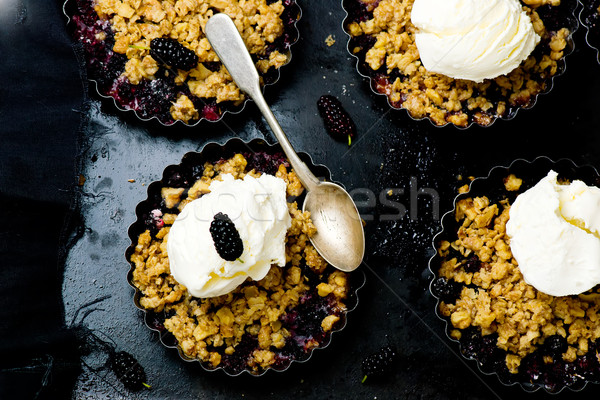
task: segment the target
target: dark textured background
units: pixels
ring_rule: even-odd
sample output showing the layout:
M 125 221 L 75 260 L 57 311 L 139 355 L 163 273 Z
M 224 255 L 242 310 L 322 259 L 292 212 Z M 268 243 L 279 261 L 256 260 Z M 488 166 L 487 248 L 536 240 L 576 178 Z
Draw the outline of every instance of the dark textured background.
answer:
M 185 152 L 199 150 L 209 141 L 225 142 L 230 137 L 274 139 L 252 103 L 241 114 L 191 129 L 179 126 L 168 128 L 136 120 L 130 113 L 119 113 L 110 102 L 102 102 L 87 88 L 65 27 L 60 1 L 0 0 L 0 203 L 4 220 L 0 233 L 1 280 L 0 289 L 0 398 L 69 398 L 212 399 L 235 398 L 366 398 L 370 399 L 505 398 L 522 395 L 522 389 L 502 387 L 495 376 L 488 377 L 479 373 L 473 362 L 465 362 L 456 354 L 457 346 L 445 339 L 443 323 L 434 316 L 435 300 L 427 293 L 427 262 L 432 252 L 430 242 L 438 227 L 430 195 L 419 196 L 415 219 L 408 214 L 396 221 L 382 221 L 380 216 L 392 213 L 377 200 L 381 191 L 391 188 L 405 190 L 394 198 L 410 210 L 410 178 L 420 188 L 434 189 L 439 193 L 441 213 L 449 209 L 458 184 L 457 175 L 485 176 L 491 167 L 522 157 L 530 159 L 542 155 L 600 166 L 599 66 L 594 52 L 585 45 L 583 28 L 575 34 L 576 50 L 567 60 L 567 72 L 556 80 L 554 91 L 540 98 L 534 109 L 523 111 L 512 121 L 500 121 L 488 129 L 474 127 L 466 131 L 433 128 L 427 121 L 414 122 L 403 112 L 389 112 L 385 99 L 372 94 L 366 81 L 355 73 L 355 61 L 346 52 L 346 37 L 340 26 L 344 15 L 338 1 L 300 1 L 304 14 L 299 26 L 302 38 L 293 48 L 293 62 L 284 68 L 278 85 L 267 88 L 267 99 L 297 150 L 310 153 L 316 162 L 328 165 L 334 178 L 354 192 L 367 220 L 366 286 L 359 292 L 360 303 L 344 331 L 335 335 L 328 349 L 317 351 L 309 362 L 292 366 L 287 372 L 257 378 L 204 372 L 197 364 L 182 362 L 175 351 L 163 347 L 146 327 L 132 301 L 133 291 L 125 281 L 129 265 L 122 255 L 129 244 L 126 229 L 135 220 L 134 206 L 145 198 L 146 185 L 160 177 L 165 166 L 178 163 Z M 147 371 L 152 390 L 129 394 L 105 368 L 93 373 L 89 367 L 101 367 L 105 359 L 98 349 L 83 357 L 79 345 L 90 341 L 87 328 L 137 357 Z M 327 138 L 316 110 L 316 99 L 327 92 L 339 97 L 358 125 L 359 136 L 351 148 Z M 388 380 L 361 384 L 360 360 L 390 341 L 400 350 L 400 361 Z M 589 397 L 600 393 L 598 385 L 591 385 L 582 393 L 565 392 L 558 397 Z M 104 299 L 87 309 L 96 309 L 83 320 L 74 317 L 78 308 L 96 299 Z M 337 42 L 330 48 L 323 42 L 330 33 Z M 79 187 L 80 173 L 87 181 Z M 529 398 L 545 397 L 540 391 Z

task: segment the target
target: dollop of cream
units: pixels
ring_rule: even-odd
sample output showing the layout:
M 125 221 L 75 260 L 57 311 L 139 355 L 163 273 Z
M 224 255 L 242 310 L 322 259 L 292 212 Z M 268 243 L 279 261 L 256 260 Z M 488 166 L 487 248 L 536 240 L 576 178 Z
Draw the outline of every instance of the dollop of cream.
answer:
M 429 71 L 445 75 L 452 78 L 469 80 L 479 82 L 509 73 L 528 57 L 540 40 L 534 29 L 530 18 L 523 10 L 519 0 L 416 0 L 412 6 L 411 21 L 418 30 L 414 37 L 423 66 Z
M 235 179 L 231 174 L 222 174 L 222 181 L 213 181 L 209 188 L 210 192 L 186 205 L 172 226 L 167 239 L 167 249 L 171 272 L 175 279 L 187 288 L 191 295 L 202 298 L 219 296 L 230 292 L 250 277 L 254 280 L 260 280 L 267 274 L 272 265 L 284 266 L 286 262 L 285 251 L 285 235 L 291 224 L 286 198 L 286 182 L 266 173 L 257 178 L 247 175 L 243 179 Z M 244 249 L 242 254 L 236 261 L 226 261 L 218 255 L 209 229 L 214 216 L 220 212 L 227 214 L 234 224 L 243 242 Z
M 542 292 L 554 296 L 576 295 L 585 292 L 600 283 L 600 188 L 587 186 L 583 181 L 576 180 L 566 186 L 558 184 L 556 171 L 550 171 L 548 175 L 531 188 L 517 197 L 510 209 L 506 231 L 510 239 L 510 247 L 526 282 Z

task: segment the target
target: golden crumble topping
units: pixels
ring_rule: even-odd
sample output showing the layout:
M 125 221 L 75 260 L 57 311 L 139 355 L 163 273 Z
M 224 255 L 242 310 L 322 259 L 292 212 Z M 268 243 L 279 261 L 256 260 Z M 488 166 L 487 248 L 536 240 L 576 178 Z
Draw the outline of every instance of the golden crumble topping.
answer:
M 523 8 L 530 17 L 535 31 L 542 39 L 536 50 L 517 68 L 510 73 L 481 83 L 450 78 L 440 74 L 428 72 L 422 65 L 414 38 L 416 28 L 411 21 L 411 13 L 414 0 L 383 0 L 376 2 L 362 0 L 368 11 L 372 11 L 372 19 L 351 22 L 346 28 L 351 36 L 358 39 L 369 37 L 375 42 L 370 46 L 364 46 L 360 40 L 354 41 L 353 53 L 359 55 L 368 66 L 377 91 L 386 95 L 394 108 L 406 108 L 413 118 L 429 117 L 436 125 L 453 124 L 464 128 L 473 122 L 483 126 L 489 125 L 498 117 L 508 114 L 509 108 L 529 105 L 534 97 L 546 88 L 546 80 L 557 73 L 557 61 L 563 57 L 569 31 L 565 28 L 554 31 L 547 30 L 535 9 L 541 5 L 559 6 L 560 0 L 523 0 Z
M 340 319 L 339 314 L 344 312 L 349 286 L 347 273 L 331 269 L 310 243 L 309 238 L 317 232 L 310 218 L 310 213 L 299 210 L 296 202 L 288 203 L 292 223 L 286 237 L 286 267 L 273 266 L 263 280 L 254 281 L 249 278 L 245 283 L 226 295 L 212 298 L 196 298 L 191 296 L 183 285 L 179 284 L 170 273 L 167 249 L 168 233 L 177 215 L 168 213 L 162 214 L 163 225 L 153 237 L 149 229 L 141 234 L 130 260 L 135 266 L 133 273 L 133 283 L 141 292 L 140 303 L 143 307 L 156 313 L 165 312 L 164 326 L 176 339 L 183 353 L 188 357 L 200 360 L 214 367 L 220 366 L 223 357 L 233 355 L 244 336 L 249 335 L 255 338 L 258 344 L 246 361 L 248 370 L 256 371 L 267 368 L 277 361 L 275 350 L 283 348 L 292 334 L 282 321 L 288 312 L 297 307 L 310 290 L 321 299 L 331 299 L 334 306 L 318 324 L 323 333 L 331 331 Z M 240 153 L 231 158 L 214 164 L 208 163 L 204 165 L 203 176 L 188 189 L 163 187 L 160 193 L 166 208 L 182 210 L 191 201 L 209 192 L 208 188 L 213 180 L 221 180 L 221 174 L 228 173 L 241 180 L 247 175 L 257 177 L 262 175 L 254 170 L 246 171 L 247 161 Z M 286 181 L 288 194 L 295 196 L 300 195 L 303 189 L 295 173 L 281 164 L 276 175 Z M 303 269 L 304 264 L 320 278 L 320 283 L 311 284 Z M 313 339 L 305 345 L 307 349 L 318 346 L 319 342 Z
M 456 239 L 452 241 L 445 240 L 440 243 L 438 252 L 442 259 L 439 275 L 447 280 L 464 284 L 459 296 L 453 303 L 440 302 L 440 311 L 443 316 L 448 317 L 454 329 L 451 333 L 452 338 L 460 339 L 462 330 L 471 327 L 478 327 L 483 336 L 497 334 L 496 346 L 506 352 L 506 364 L 510 373 L 517 373 L 522 359 L 540 347 L 549 336 L 559 335 L 566 339 L 568 346 L 562 357 L 564 361 L 570 362 L 587 353 L 589 342 L 600 338 L 600 287 L 578 296 L 555 297 L 540 292 L 525 282 L 511 251 L 506 226 L 509 216 L 510 205 L 506 199 L 492 205 L 487 197 L 464 198 L 457 203 L 455 217 L 459 225 Z M 511 174 L 505 181 L 506 190 L 518 190 L 522 181 Z M 469 267 L 469 263 L 474 257 L 479 264 L 476 273 Z M 553 363 L 552 357 L 544 357 L 545 363 Z M 455 252 L 460 252 L 460 257 L 450 255 Z
M 96 0 L 95 9 L 100 18 L 110 21 L 115 41 L 113 51 L 127 56 L 124 75 L 132 84 L 137 85 L 143 79 L 153 80 L 159 68 L 157 62 L 149 54 L 150 43 L 152 39 L 164 37 L 174 39 L 197 55 L 199 59 L 197 66 L 188 71 L 174 69 L 170 71 L 175 77 L 175 82 L 179 85 L 186 85 L 191 93 L 200 98 L 216 98 L 217 103 L 228 101 L 239 104 L 245 98 L 231 78 L 224 66 L 220 65 L 216 69 L 202 63 L 213 63 L 219 61 L 203 32 L 207 21 L 213 14 L 222 12 L 228 14 L 234 21 L 243 38 L 250 53 L 260 58 L 256 63 L 258 70 L 264 73 L 271 68 L 279 68 L 288 61 L 288 56 L 277 51 L 267 52 L 267 47 L 272 44 L 283 34 L 284 25 L 280 17 L 285 8 L 280 0 L 269 4 L 266 0 Z M 180 94 L 171 109 L 172 119 L 187 121 L 198 118 L 198 111 L 184 94 Z

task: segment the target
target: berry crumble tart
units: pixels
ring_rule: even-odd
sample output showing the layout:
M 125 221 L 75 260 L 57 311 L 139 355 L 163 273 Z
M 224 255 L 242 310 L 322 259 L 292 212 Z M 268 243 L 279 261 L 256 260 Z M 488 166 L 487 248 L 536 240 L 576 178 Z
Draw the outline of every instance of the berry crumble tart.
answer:
M 184 360 L 198 360 L 206 370 L 223 369 L 228 375 L 236 375 L 246 371 L 257 376 L 269 369 L 284 370 L 295 360 L 301 361 L 309 358 L 313 349 L 327 346 L 332 333 L 344 326 L 346 313 L 355 305 L 357 285 L 351 274 L 336 270 L 325 262 L 310 243 L 309 237 L 316 233 L 309 214 L 300 210 L 304 189 L 282 153 L 272 152 L 240 152 L 236 150 L 207 159 L 198 153 L 188 153 L 180 165 L 168 167 L 164 172 L 162 181 L 153 183 L 149 189 L 149 198 L 137 207 L 138 220 L 130 229 L 132 244 L 126 255 L 132 266 L 128 279 L 136 290 L 136 304 L 146 312 L 146 322 L 150 328 L 160 332 L 163 343 L 170 347 L 176 346 Z M 276 262 L 277 256 L 270 252 L 267 258 L 268 264 L 258 279 L 250 272 L 230 287 L 224 288 L 244 270 L 261 269 L 248 246 L 256 242 L 239 222 L 242 217 L 218 212 L 213 217 L 211 207 L 222 207 L 222 200 L 210 206 L 199 202 L 223 186 L 265 178 L 280 181 L 283 187 L 284 227 L 281 237 L 282 263 Z M 191 238 L 180 235 L 191 216 L 199 217 L 202 211 L 209 212 L 203 227 L 205 236 L 191 237 L 194 248 L 209 248 L 198 264 L 214 263 L 218 265 L 208 274 L 213 281 L 198 283 L 181 271 L 186 253 L 175 254 L 178 244 Z M 230 277 L 221 279 L 225 270 L 232 272 Z M 195 204 L 203 204 L 204 210 L 193 208 Z M 189 288 L 180 283 L 185 278 Z M 267 241 L 274 242 L 275 235 Z M 187 218 L 181 218 L 187 212 Z
M 432 123 L 438 126 L 449 124 L 465 128 L 474 123 L 483 126 L 489 126 L 498 118 L 511 119 L 520 108 L 529 108 L 534 105 L 538 94 L 548 92 L 552 85 L 552 79 L 564 70 L 564 58 L 571 48 L 571 35 L 577 27 L 577 21 L 572 14 L 577 4 L 572 0 L 521 0 L 519 12 L 527 19 L 533 35 L 530 40 L 538 41 L 531 53 L 513 70 L 498 76 L 493 74 L 488 78 L 455 79 L 447 75 L 430 71 L 424 67 L 425 61 L 418 47 L 418 36 L 425 29 L 417 29 L 414 24 L 413 7 L 419 0 L 344 0 L 343 4 L 348 14 L 343 26 L 350 37 L 348 51 L 358 58 L 357 68 L 362 75 L 369 77 L 374 91 L 387 96 L 389 104 L 396 109 L 406 109 L 414 119 L 429 118 Z M 488 35 L 489 44 L 474 43 L 471 47 L 465 45 L 465 57 L 454 56 L 463 38 L 474 32 L 468 31 L 461 37 L 455 38 L 449 49 L 438 44 L 434 67 L 446 58 L 460 59 L 472 57 L 474 61 L 457 70 L 468 70 L 476 63 L 488 63 L 497 51 L 490 51 L 489 46 L 493 45 L 496 36 Z M 427 19 L 435 12 L 421 8 L 419 20 L 425 19 L 423 28 L 433 24 Z M 437 12 L 440 30 L 449 30 L 445 13 Z M 503 27 L 510 18 L 497 17 L 496 24 Z M 463 12 L 457 12 L 458 25 L 462 25 Z M 481 57 L 472 54 L 474 47 L 483 52 Z M 478 27 L 484 36 L 490 30 L 484 27 Z M 500 31 L 499 36 L 512 36 Z M 435 32 L 429 38 L 441 36 Z M 468 2 L 457 2 L 457 4 L 471 4 Z
M 462 187 L 455 203 L 455 209 L 442 218 L 444 229 L 436 238 L 437 255 L 433 257 L 429 267 L 435 275 L 430 287 L 432 294 L 438 298 L 437 314 L 447 323 L 448 337 L 459 342 L 462 354 L 469 359 L 475 359 L 484 373 L 496 373 L 504 384 L 520 383 L 527 391 L 542 388 L 554 394 L 566 387 L 576 390 L 583 388 L 588 381 L 600 382 L 600 286 L 597 279 L 583 279 L 591 288 L 564 292 L 572 295 L 551 295 L 566 286 L 570 275 L 576 275 L 573 260 L 580 261 L 581 244 L 566 249 L 573 232 L 592 240 L 594 249 L 600 247 L 600 239 L 574 222 L 563 222 L 564 233 L 554 234 L 555 225 L 545 220 L 537 228 L 540 237 L 530 238 L 524 251 L 531 251 L 544 242 L 546 234 L 559 239 L 552 247 L 542 246 L 542 251 L 549 254 L 550 263 L 557 259 L 556 267 L 567 272 L 562 276 L 551 269 L 544 270 L 536 261 L 545 260 L 546 254 L 537 254 L 534 259 L 523 257 L 522 239 L 514 233 L 522 215 L 517 212 L 536 190 L 547 189 L 552 178 L 557 190 L 569 190 L 570 183 L 585 186 L 581 178 L 598 197 L 600 191 L 593 186 L 600 183 L 597 172 L 592 167 L 576 167 L 568 159 L 554 163 L 543 157 L 531 163 L 521 160 L 507 169 L 496 168 L 489 176 Z M 553 288 L 541 287 L 538 282 L 554 274 Z M 531 206 L 542 209 L 547 190 L 542 197 L 537 196 Z M 550 168 L 560 171 L 558 183 L 553 171 L 543 178 Z M 534 225 L 543 218 L 535 217 L 526 224 Z M 556 212 L 550 212 L 553 218 L 558 218 Z M 558 200 L 546 204 L 559 205 Z M 566 197 L 568 201 L 578 196 Z
M 240 111 L 246 97 L 238 88 L 210 46 L 203 32 L 203 27 L 212 15 L 222 12 L 228 14 L 235 22 L 255 62 L 264 85 L 274 83 L 278 77 L 278 69 L 290 60 L 290 47 L 299 37 L 295 26 L 301 11 L 294 0 L 251 0 L 241 2 L 230 0 L 69 0 L 65 5 L 65 12 L 71 18 L 74 38 L 82 44 L 89 79 L 96 81 L 99 94 L 112 97 L 120 108 L 134 111 L 142 119 L 156 118 L 166 126 L 180 120 L 189 125 L 203 119 L 214 121 L 219 120 L 225 111 Z

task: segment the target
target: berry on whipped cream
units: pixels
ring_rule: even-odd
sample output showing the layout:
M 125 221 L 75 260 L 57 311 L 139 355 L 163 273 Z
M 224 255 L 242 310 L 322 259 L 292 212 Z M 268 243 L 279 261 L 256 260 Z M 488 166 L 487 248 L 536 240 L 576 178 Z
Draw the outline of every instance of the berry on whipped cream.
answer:
M 235 179 L 231 174 L 222 174 L 222 181 L 213 181 L 209 188 L 210 192 L 186 205 L 175 221 L 169 233 L 167 244 L 167 248 L 171 273 L 178 282 L 185 286 L 193 296 L 202 298 L 219 296 L 230 292 L 250 277 L 254 280 L 260 280 L 267 274 L 272 265 L 284 266 L 286 262 L 285 251 L 285 235 L 291 224 L 286 198 L 286 182 L 266 173 L 257 178 L 248 175 L 241 179 Z M 226 214 L 233 223 L 243 243 L 243 253 L 232 261 L 224 260 L 216 250 L 210 227 L 215 217 L 219 213 Z

